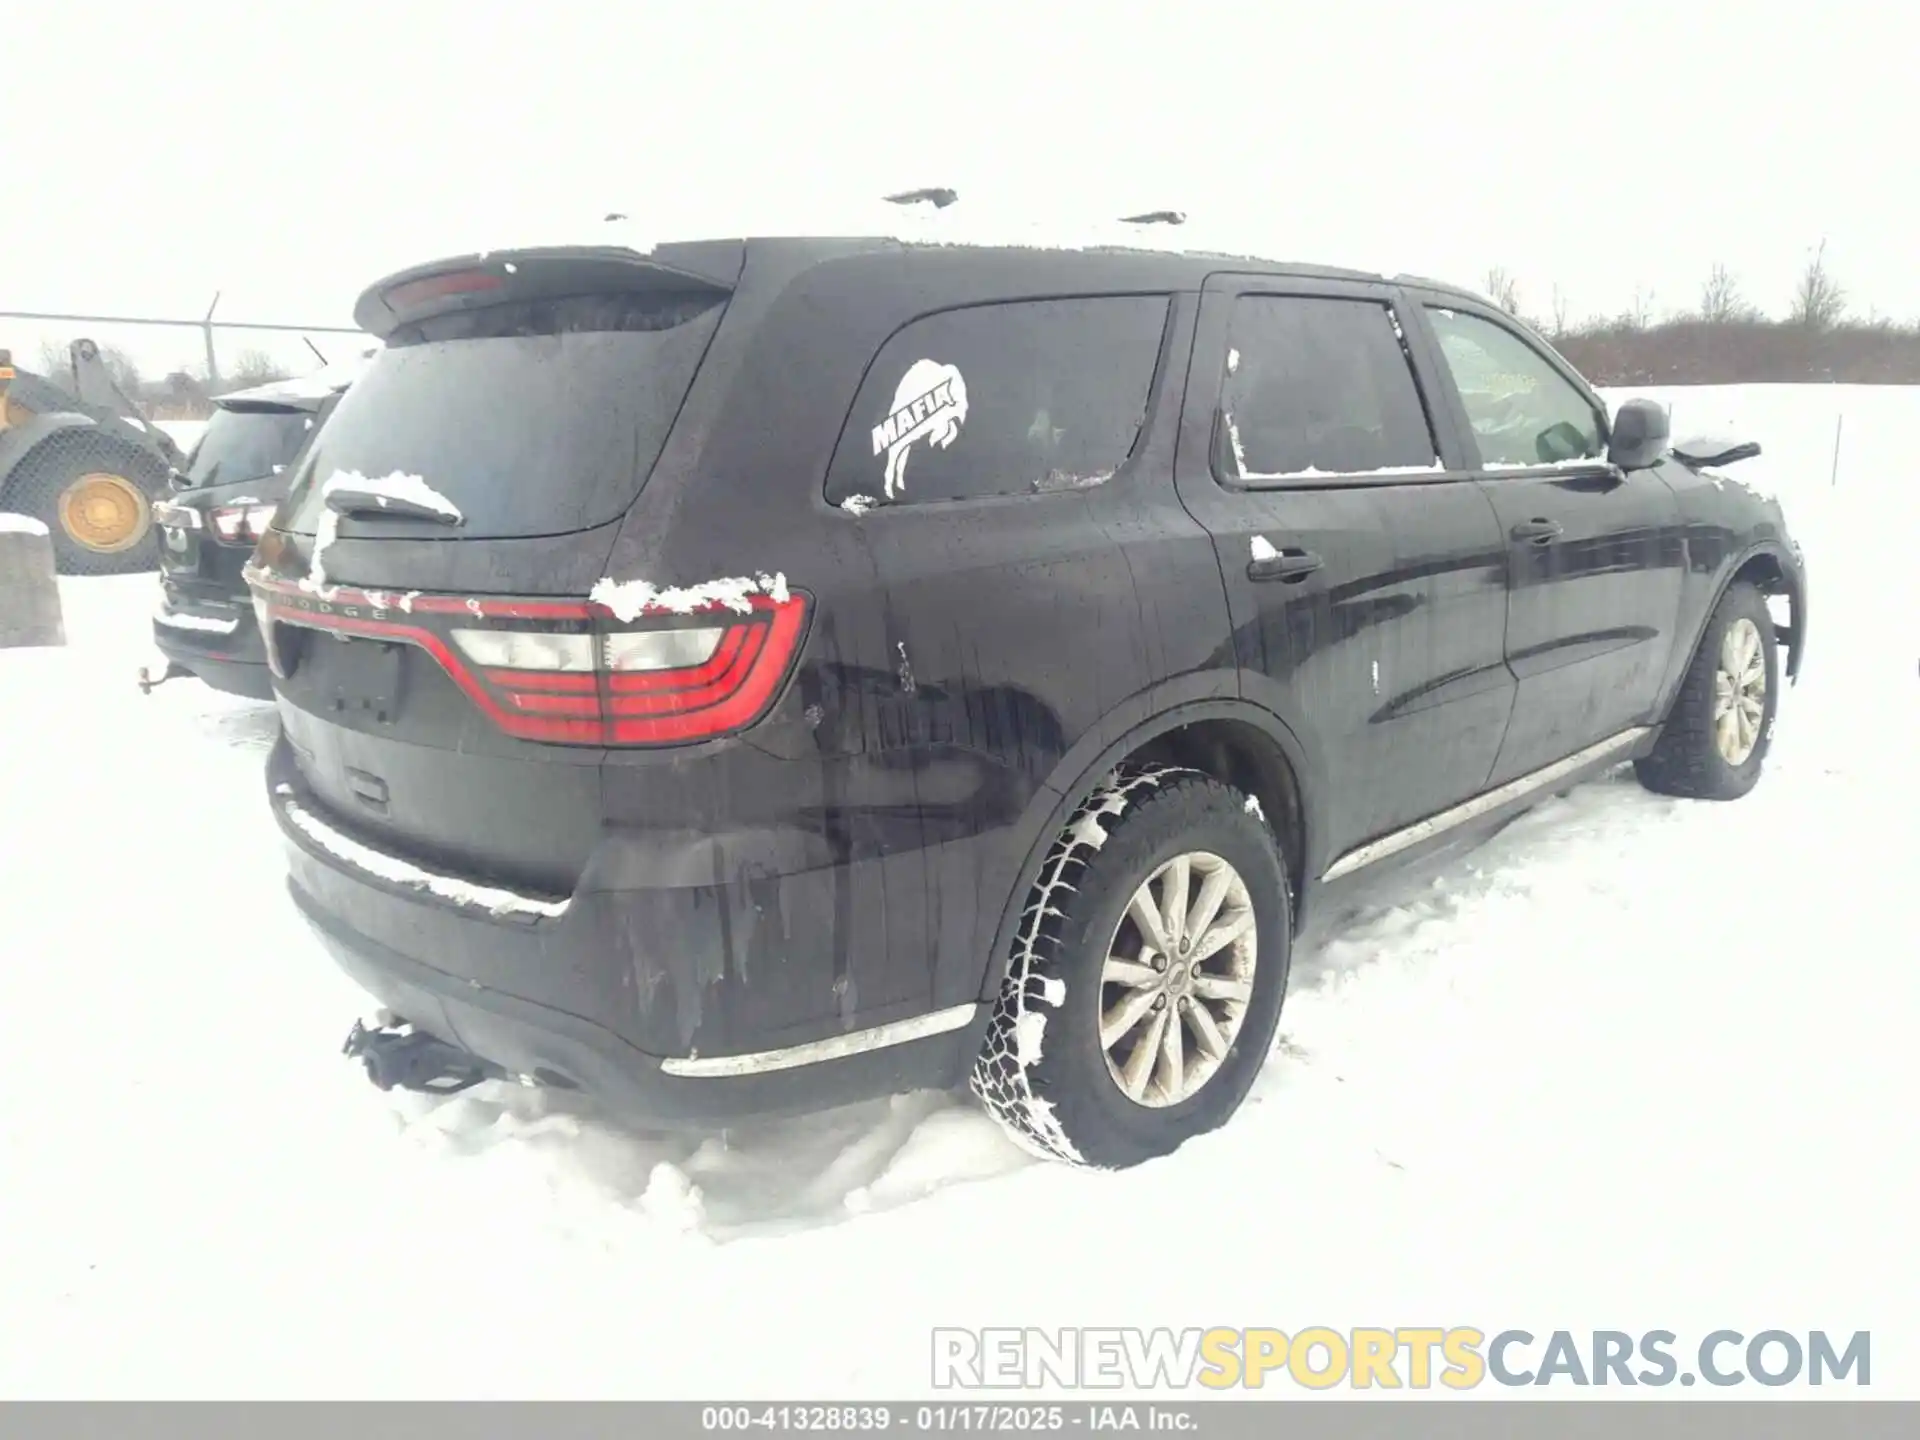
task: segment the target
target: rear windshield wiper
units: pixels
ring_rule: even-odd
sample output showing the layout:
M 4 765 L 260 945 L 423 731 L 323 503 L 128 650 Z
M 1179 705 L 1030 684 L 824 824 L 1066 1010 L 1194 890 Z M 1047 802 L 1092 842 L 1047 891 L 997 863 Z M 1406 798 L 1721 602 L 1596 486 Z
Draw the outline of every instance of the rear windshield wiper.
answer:
M 450 525 L 461 525 L 464 518 L 459 508 L 417 476 L 397 471 L 383 478 L 372 478 L 351 471 L 335 473 L 322 488 L 323 503 L 342 516 L 383 516 L 398 519 L 410 519 Z
M 399 497 L 368 494 L 349 490 L 336 490 L 326 497 L 327 507 L 344 516 L 363 517 L 383 517 L 397 519 L 419 520 L 454 526 L 462 524 L 461 517 L 423 502 Z

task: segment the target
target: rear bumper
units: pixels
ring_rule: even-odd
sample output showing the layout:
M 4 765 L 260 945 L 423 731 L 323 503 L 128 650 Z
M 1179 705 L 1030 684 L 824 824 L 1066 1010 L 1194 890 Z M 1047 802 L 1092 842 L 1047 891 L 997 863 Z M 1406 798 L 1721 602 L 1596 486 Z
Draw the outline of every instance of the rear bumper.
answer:
M 267 656 L 251 607 L 178 602 L 164 597 L 154 615 L 152 629 L 155 646 L 170 660 L 192 672 L 215 689 L 255 699 L 272 700 L 273 694 Z
M 967 1004 L 931 1012 L 926 1002 L 843 1012 L 826 1020 L 791 1023 L 787 1010 L 794 978 L 775 964 L 742 967 L 728 962 L 726 916 L 734 902 L 717 886 L 582 892 L 568 899 L 525 895 L 430 871 L 349 834 L 304 798 L 282 745 L 268 768 L 274 809 L 288 846 L 290 890 L 297 908 L 337 964 L 388 1011 L 515 1076 L 587 1092 L 630 1121 L 657 1126 L 696 1128 L 742 1118 L 800 1113 L 908 1090 L 954 1088 L 965 1081 L 988 1017 L 986 1006 Z M 796 888 L 823 883 L 816 875 L 787 877 Z
M 675 1074 L 670 1060 L 646 1054 L 591 1020 L 459 979 L 344 928 L 292 880 L 289 887 L 297 908 L 341 969 L 384 1007 L 422 1030 L 532 1083 L 582 1090 L 630 1122 L 666 1128 L 703 1128 L 744 1119 L 798 1114 L 908 1090 L 957 1086 L 965 1076 L 978 1043 L 971 1015 L 961 1027 L 844 1056 L 789 1064 L 774 1070 L 741 1075 Z

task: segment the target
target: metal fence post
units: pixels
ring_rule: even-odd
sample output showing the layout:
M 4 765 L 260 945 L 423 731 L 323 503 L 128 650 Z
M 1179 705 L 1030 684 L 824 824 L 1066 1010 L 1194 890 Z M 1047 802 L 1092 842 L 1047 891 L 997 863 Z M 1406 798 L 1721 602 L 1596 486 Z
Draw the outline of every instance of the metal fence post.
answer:
M 222 294 L 217 290 L 202 322 L 205 353 L 210 388 L 218 390 L 220 383 L 212 318 Z
M 1843 426 L 1844 422 L 1844 412 L 1836 415 L 1836 429 L 1830 483 L 1830 488 L 1836 488 Z

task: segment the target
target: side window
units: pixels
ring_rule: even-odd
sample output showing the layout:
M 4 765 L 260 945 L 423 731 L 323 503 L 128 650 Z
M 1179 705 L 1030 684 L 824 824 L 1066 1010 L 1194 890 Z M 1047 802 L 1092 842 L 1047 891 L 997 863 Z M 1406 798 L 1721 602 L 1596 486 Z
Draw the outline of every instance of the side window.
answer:
M 1253 482 L 1319 473 L 1344 474 L 1435 467 L 1437 450 L 1404 347 L 1389 307 L 1374 301 L 1276 296 L 1245 296 L 1236 301 L 1229 328 L 1229 351 L 1220 428 L 1220 469 L 1230 477 Z
M 1603 456 L 1601 420 L 1588 400 L 1527 343 L 1504 327 L 1470 314 L 1430 306 L 1428 314 L 1458 390 L 1486 466 L 1533 466 Z
M 1140 432 L 1166 323 L 1168 299 L 1156 296 L 1000 303 L 944 312 L 911 323 L 886 342 L 867 375 L 836 453 L 826 492 L 829 502 L 854 506 L 983 498 L 1097 485 L 1107 479 L 1130 457 Z

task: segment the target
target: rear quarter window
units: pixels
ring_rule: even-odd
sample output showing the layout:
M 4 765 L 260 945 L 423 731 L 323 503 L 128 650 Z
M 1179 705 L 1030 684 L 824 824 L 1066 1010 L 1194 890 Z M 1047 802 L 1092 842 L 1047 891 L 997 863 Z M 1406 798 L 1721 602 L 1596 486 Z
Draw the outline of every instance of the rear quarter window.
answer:
M 953 501 L 1091 487 L 1107 480 L 1131 457 L 1140 433 L 1167 321 L 1169 298 L 1160 294 L 996 303 L 937 313 L 910 323 L 883 345 L 866 375 L 837 448 L 826 489 L 830 503 L 855 505 Z

